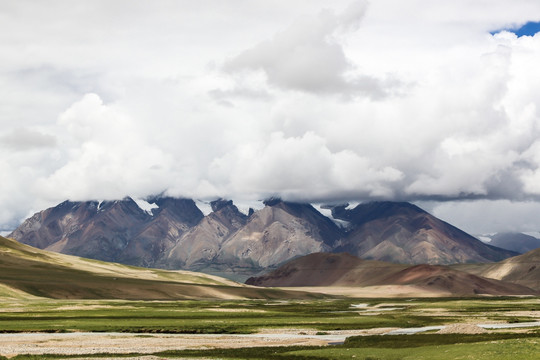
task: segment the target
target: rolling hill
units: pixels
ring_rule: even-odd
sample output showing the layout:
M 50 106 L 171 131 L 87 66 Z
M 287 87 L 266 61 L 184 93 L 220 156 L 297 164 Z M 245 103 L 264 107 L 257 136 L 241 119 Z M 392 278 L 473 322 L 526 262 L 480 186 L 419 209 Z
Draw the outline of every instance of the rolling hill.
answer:
M 378 261 L 362 260 L 347 253 L 339 254 L 318 253 L 309 255 L 293 260 L 273 271 L 263 276 L 250 278 L 245 283 L 260 286 L 289 287 L 299 288 L 304 287 L 355 287 L 359 288 L 389 286 L 409 287 L 426 294 L 444 296 L 504 295 L 532 295 L 538 293 L 527 287 L 512 283 L 479 276 L 445 266 L 424 264 L 420 265 L 404 265 L 388 263 Z
M 472 264 L 454 265 L 453 268 L 473 274 L 489 278 L 501 280 L 518 284 L 540 291 L 540 249 L 535 249 L 524 254 L 507 259 L 500 262 L 488 264 Z
M 278 298 L 300 298 L 314 296 L 310 294 L 268 289 L 258 289 L 214 276 L 184 271 L 169 271 L 141 268 L 87 259 L 40 250 L 0 236 L 0 297 L 25 298 L 40 297 L 62 299 L 128 299 L 132 300 L 213 299 Z

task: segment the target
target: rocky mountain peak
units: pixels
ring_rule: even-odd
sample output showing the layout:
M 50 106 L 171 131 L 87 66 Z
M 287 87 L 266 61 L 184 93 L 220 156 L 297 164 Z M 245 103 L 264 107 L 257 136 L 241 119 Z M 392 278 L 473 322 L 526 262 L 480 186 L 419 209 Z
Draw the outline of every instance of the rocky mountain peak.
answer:
M 104 201 L 98 204 L 96 208 L 100 215 L 107 215 L 114 214 L 117 216 L 126 216 L 135 218 L 141 221 L 147 221 L 149 218 L 149 214 L 142 210 L 131 197 L 126 197 L 122 200 Z M 97 202 L 84 202 L 83 205 L 89 206 L 93 208 Z
M 218 199 L 219 200 L 211 201 L 210 204 L 213 212 L 216 212 L 220 210 L 225 207 L 229 206 L 233 206 L 233 202 L 232 200 Z
M 415 205 L 407 202 L 376 201 L 376 202 L 361 203 L 352 209 L 347 209 L 348 204 L 346 205 L 334 206 L 332 209 L 332 215 L 334 218 L 350 222 L 356 225 L 360 225 L 376 219 L 386 218 L 399 215 L 406 216 L 415 216 L 421 214 L 428 214 L 427 212 Z
M 262 201 L 265 206 L 275 206 L 283 202 L 283 201 L 281 198 L 277 197 L 271 197 Z
M 204 215 L 192 199 L 167 197 L 159 197 L 148 201 L 155 204 L 159 207 L 153 210 L 154 215 L 157 216 L 164 213 L 180 222 L 184 223 L 190 226 L 194 226 L 200 222 L 204 217 Z

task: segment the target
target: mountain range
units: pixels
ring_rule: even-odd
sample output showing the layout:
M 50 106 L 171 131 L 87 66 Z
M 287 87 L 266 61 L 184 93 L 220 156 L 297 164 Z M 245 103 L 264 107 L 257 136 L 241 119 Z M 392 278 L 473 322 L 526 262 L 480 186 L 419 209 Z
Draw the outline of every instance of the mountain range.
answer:
M 217 200 L 210 203 L 212 211 L 205 216 L 193 200 L 167 197 L 148 198 L 143 207 L 130 198 L 103 202 L 92 201 L 78 202 L 66 201 L 55 207 L 36 213 L 8 236 L 28 245 L 61 253 L 139 266 L 172 269 L 184 269 L 226 275 L 232 278 L 242 279 L 278 266 L 292 259 L 317 252 L 346 252 L 367 259 L 413 264 L 444 264 L 500 261 L 518 253 L 488 245 L 412 204 L 403 202 L 378 202 L 362 203 L 350 210 L 346 205 L 323 207 L 332 215 L 326 216 L 310 204 L 289 202 L 278 199 L 266 199 L 263 208 L 244 214 L 229 200 Z
M 527 252 L 535 249 L 540 248 L 540 239 L 534 236 L 528 234 L 516 232 L 504 232 L 487 235 L 482 235 L 477 238 L 491 245 L 523 254 Z

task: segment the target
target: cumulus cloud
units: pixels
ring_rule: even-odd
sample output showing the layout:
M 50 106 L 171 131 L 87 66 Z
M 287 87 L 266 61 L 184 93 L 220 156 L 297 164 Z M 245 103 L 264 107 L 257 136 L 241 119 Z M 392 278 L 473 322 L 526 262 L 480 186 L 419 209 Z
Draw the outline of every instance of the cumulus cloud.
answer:
M 387 166 L 379 167 L 368 159 L 348 150 L 333 152 L 327 147 L 325 139 L 311 132 L 307 133 L 300 137 L 285 137 L 282 132 L 271 133 L 266 143 L 250 143 L 239 146 L 223 156 L 214 160 L 211 166 L 212 181 L 224 185 L 223 189 L 228 196 L 244 191 L 253 193 L 262 198 L 277 195 L 293 200 L 329 200 L 338 197 L 344 198 L 361 194 L 366 197 L 392 197 L 392 184 L 401 179 L 402 175 L 399 170 Z
M 160 192 L 169 185 L 168 181 L 172 160 L 168 155 L 158 148 L 149 146 L 134 121 L 114 105 L 106 105 L 97 94 L 87 94 L 79 101 L 75 103 L 61 115 L 58 122 L 59 126 L 66 129 L 70 140 L 67 161 L 53 173 L 37 180 L 36 189 L 43 197 L 52 196 L 56 199 L 63 198 L 74 200 L 97 199 L 117 199 L 128 195 L 137 196 Z
M 364 74 L 354 74 L 355 66 L 347 57 L 343 47 L 340 43 L 338 34 L 348 33 L 356 31 L 365 15 L 367 5 L 367 1 L 357 1 L 348 6 L 342 13 L 337 14 L 330 10 L 323 10 L 315 18 L 303 18 L 284 30 L 278 33 L 270 40 L 264 41 L 242 52 L 235 57 L 225 62 L 223 69 L 227 72 L 234 74 L 250 71 L 261 71 L 265 74 L 269 84 L 278 88 L 288 90 L 297 90 L 310 93 L 323 94 L 361 95 L 373 98 L 382 98 L 392 91 L 399 83 L 396 79 L 380 79 Z

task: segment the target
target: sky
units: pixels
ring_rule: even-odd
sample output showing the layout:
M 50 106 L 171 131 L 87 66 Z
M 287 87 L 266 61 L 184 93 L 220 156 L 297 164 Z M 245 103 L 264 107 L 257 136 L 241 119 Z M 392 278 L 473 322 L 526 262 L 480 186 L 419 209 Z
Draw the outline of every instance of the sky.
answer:
M 56 1 L 0 0 L 0 230 L 11 230 L 31 214 L 66 200 L 106 200 L 162 194 L 206 200 L 229 198 L 240 204 L 277 196 L 287 200 L 326 203 L 379 200 L 412 201 L 467 232 L 540 231 L 540 34 L 518 32 L 523 25 L 540 21 L 540 3 L 536 0 L 374 0 L 370 1 L 332 0 L 254 0 Z

